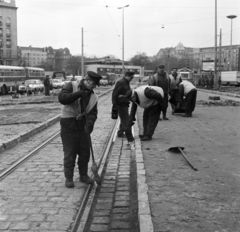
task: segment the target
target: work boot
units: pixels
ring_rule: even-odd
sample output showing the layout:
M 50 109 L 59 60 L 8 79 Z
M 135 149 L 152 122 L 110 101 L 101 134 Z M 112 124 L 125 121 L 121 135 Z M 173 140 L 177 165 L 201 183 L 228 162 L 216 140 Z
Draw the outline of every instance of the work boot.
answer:
M 126 137 L 125 134 L 121 133 L 117 134 L 117 137 L 120 138 L 125 138 Z
M 184 114 L 183 117 L 192 117 L 191 114 Z
M 141 138 L 141 141 L 148 141 L 152 140 L 152 137 L 150 136 L 146 136 L 148 135 L 144 136 L 145 137 Z
M 163 120 L 170 120 L 165 116 L 167 115 L 163 115 Z
M 75 186 L 73 180 L 73 178 L 66 178 L 65 181 L 65 186 L 68 188 L 73 188 Z
M 143 134 L 141 135 L 140 133 L 139 138 L 141 139 L 147 135 Z
M 87 175 L 82 175 L 84 176 L 80 176 L 80 181 L 86 184 L 91 184 L 95 181 Z

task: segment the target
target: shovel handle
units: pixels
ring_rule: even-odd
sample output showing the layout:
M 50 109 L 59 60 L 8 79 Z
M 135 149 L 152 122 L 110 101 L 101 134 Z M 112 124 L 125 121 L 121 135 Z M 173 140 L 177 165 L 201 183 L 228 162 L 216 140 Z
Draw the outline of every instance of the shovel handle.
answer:
M 179 150 L 187 162 L 194 171 L 197 171 L 198 170 L 188 159 L 185 155 L 181 148 L 179 146 L 178 148 Z

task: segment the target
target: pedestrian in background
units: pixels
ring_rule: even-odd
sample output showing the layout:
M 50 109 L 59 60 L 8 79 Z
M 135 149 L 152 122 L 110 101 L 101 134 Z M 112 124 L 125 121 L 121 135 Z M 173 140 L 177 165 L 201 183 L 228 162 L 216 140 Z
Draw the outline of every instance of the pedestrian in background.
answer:
M 96 94 L 93 90 L 98 85 L 100 80 L 102 77 L 96 73 L 88 71 L 86 77 L 80 81 L 72 81 L 66 84 L 62 89 L 59 95 L 59 102 L 63 104 L 60 122 L 61 128 L 61 137 L 63 145 L 64 157 L 64 164 L 65 186 L 69 188 L 74 187 L 74 183 L 73 180 L 76 157 L 78 154 L 78 161 L 77 161 L 79 172 L 80 177 L 80 181 L 84 183 L 89 184 L 93 183 L 93 179 L 88 176 L 88 166 L 90 155 L 90 147 L 89 134 L 92 133 L 97 116 L 98 112 L 97 107 L 98 98 Z
M 131 88 L 130 87 L 130 83 L 134 77 L 134 72 L 126 72 L 124 77 L 117 81 L 113 90 L 112 95 L 112 101 L 113 107 L 117 107 L 119 116 L 120 118 L 120 125 L 119 129 L 117 133 L 118 137 L 124 137 L 124 132 L 126 136 L 128 141 L 128 142 L 132 142 L 134 139 L 132 134 L 131 127 L 129 120 L 129 113 L 128 111 L 130 103 L 128 99 L 124 96 Z
M 169 102 L 171 103 L 171 105 L 173 113 L 174 113 L 175 107 L 176 109 L 174 102 L 176 102 L 178 100 L 179 92 L 179 88 L 178 84 L 182 81 L 180 74 L 177 73 L 177 68 L 173 68 L 172 71 L 173 72 L 169 75 L 170 83 L 170 89 L 169 94 L 171 98 Z
M 162 88 L 164 92 L 164 97 L 165 107 L 162 111 L 163 115 L 163 120 L 168 120 L 168 118 L 166 116 L 168 104 L 168 96 L 170 88 L 169 85 L 170 83 L 169 78 L 166 72 L 164 71 L 165 67 L 164 65 L 160 65 L 157 70 L 157 73 L 153 75 L 151 79 L 149 79 L 148 84 L 151 86 L 157 86 Z M 158 119 L 161 120 L 161 118 Z
M 43 82 L 45 91 L 45 96 L 49 96 L 50 94 L 50 79 L 49 75 L 46 75 L 45 79 L 44 80 L 44 84 Z
M 152 137 L 154 133 L 158 123 L 161 110 L 165 109 L 164 95 L 163 90 L 161 87 L 155 86 L 149 86 L 145 85 L 137 88 L 133 90 L 129 90 L 126 94 L 126 98 L 127 98 L 132 102 L 133 102 L 130 115 L 130 123 L 133 124 L 133 123 L 136 119 L 135 120 L 135 115 L 137 110 L 137 106 L 139 106 L 144 109 L 143 116 L 143 134 L 139 136 L 142 142 L 143 141 L 147 141 L 152 140 Z
M 186 80 L 182 81 L 178 84 L 179 86 L 179 90 L 180 98 L 183 102 L 184 100 L 185 110 L 185 115 L 182 117 L 192 117 L 192 112 L 194 111 L 196 103 L 197 93 L 196 87 L 190 82 Z

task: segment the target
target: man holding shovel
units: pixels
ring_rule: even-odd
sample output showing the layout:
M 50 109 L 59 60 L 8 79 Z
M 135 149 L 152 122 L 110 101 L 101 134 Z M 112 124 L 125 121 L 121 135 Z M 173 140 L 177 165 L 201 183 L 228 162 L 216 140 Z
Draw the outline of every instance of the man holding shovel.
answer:
M 63 104 L 60 123 L 61 127 L 61 136 L 63 145 L 64 157 L 64 164 L 65 186 L 69 188 L 74 187 L 74 183 L 73 178 L 76 156 L 78 155 L 78 163 L 77 161 L 80 177 L 80 181 L 84 183 L 89 184 L 93 183 L 93 179 L 88 176 L 88 164 L 90 157 L 90 149 L 91 147 L 89 134 L 93 131 L 94 125 L 97 118 L 97 106 L 98 98 L 96 94 L 93 90 L 99 83 L 99 82 L 102 77 L 96 73 L 89 71 L 85 77 L 85 78 L 80 81 L 72 81 L 65 85 L 62 89 L 59 95 L 59 102 Z

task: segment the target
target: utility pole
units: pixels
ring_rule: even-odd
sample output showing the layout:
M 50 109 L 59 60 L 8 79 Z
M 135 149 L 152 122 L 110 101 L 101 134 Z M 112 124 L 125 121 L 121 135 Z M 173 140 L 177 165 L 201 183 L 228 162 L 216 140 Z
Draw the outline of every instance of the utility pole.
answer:
M 123 77 L 125 75 L 124 66 L 124 8 L 128 7 L 130 5 L 126 5 L 122 7 L 118 7 L 117 9 L 122 9 L 122 73 Z
M 84 39 L 83 32 L 83 26 L 82 29 L 82 49 L 81 64 L 81 75 L 83 79 L 84 77 L 84 48 L 83 37 Z
M 214 88 L 216 89 L 218 84 L 217 71 L 217 0 L 215 0 L 215 52 L 214 67 Z
M 222 64 L 222 53 L 221 49 L 222 37 L 222 31 L 220 28 L 220 33 L 219 48 L 219 63 L 220 65 L 218 71 L 219 69 L 219 74 L 220 76 L 220 72 L 223 70 L 221 70 Z
M 234 15 L 230 15 L 226 17 L 230 19 L 231 19 L 231 31 L 230 46 L 230 68 L 229 66 L 230 70 L 228 71 L 232 71 L 232 65 L 233 61 L 232 56 L 232 19 L 236 18 L 238 16 Z

